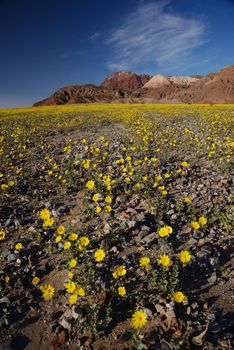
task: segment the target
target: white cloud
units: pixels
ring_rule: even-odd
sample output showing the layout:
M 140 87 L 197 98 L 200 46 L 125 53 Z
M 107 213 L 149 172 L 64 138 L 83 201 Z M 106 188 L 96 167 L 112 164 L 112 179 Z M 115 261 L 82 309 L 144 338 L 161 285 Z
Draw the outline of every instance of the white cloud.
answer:
M 94 33 L 90 36 L 91 41 L 92 40 L 94 40 L 100 36 L 100 32 L 96 32 Z
M 205 43 L 205 26 L 202 20 L 197 18 L 188 18 L 184 16 L 170 12 L 167 7 L 169 0 L 156 3 L 142 3 L 129 15 L 124 19 L 121 25 L 112 32 L 107 42 L 113 49 L 114 59 L 107 63 L 109 68 L 112 70 L 118 67 L 124 67 L 124 69 L 130 69 L 147 64 L 162 69 L 171 64 L 178 66 L 183 60 L 183 65 L 186 59 L 189 62 L 191 54 L 199 47 Z
M 128 69 L 128 65 L 125 63 L 109 63 L 108 66 L 111 70 L 117 70 L 119 71 Z

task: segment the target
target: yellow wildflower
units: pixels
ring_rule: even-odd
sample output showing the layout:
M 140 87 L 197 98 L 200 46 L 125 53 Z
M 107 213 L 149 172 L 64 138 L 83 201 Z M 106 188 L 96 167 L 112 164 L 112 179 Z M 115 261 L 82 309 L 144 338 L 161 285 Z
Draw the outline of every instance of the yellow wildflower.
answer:
M 61 235 L 58 235 L 57 237 L 56 235 L 55 242 L 58 243 L 62 240 L 62 236 Z
M 0 240 L 4 240 L 6 236 L 6 234 L 4 230 L 2 229 L 0 229 Z
M 41 286 L 41 290 L 43 294 L 44 299 L 47 300 L 52 299 L 53 295 L 54 295 L 55 291 L 54 287 L 50 284 L 46 284 L 48 285 Z
M 141 257 L 139 261 L 140 266 L 146 269 L 147 270 L 149 269 L 150 259 L 151 258 L 145 257 Z
M 76 284 L 73 282 L 67 282 L 66 285 L 66 289 L 67 293 L 73 293 L 76 289 Z
M 39 212 L 39 215 L 40 219 L 44 220 L 45 221 L 50 218 L 50 213 L 49 209 L 45 208 L 43 209 Z
M 71 305 L 76 303 L 78 298 L 77 294 L 72 294 L 69 299 L 69 302 Z
M 93 201 L 96 202 L 99 200 L 100 196 L 99 194 L 94 194 L 92 198 Z
M 184 161 L 180 164 L 184 167 L 187 167 L 188 165 L 189 164 L 185 161 Z
M 202 216 L 201 216 L 198 221 L 201 226 L 205 226 L 207 224 L 207 220 L 206 217 Z
M 126 275 L 127 271 L 126 272 L 126 267 L 123 265 L 119 265 L 121 266 L 118 266 L 115 268 L 113 273 L 112 274 L 115 279 L 119 278 L 117 277 L 122 277 Z
M 5 276 L 4 280 L 5 280 L 6 283 L 9 283 L 10 279 L 10 277 L 9 276 Z
M 96 213 L 98 213 L 99 214 L 102 210 L 103 209 L 99 206 L 97 206 L 96 209 Z
M 90 241 L 88 237 L 84 236 L 80 238 L 80 244 L 85 247 L 89 245 Z
M 23 247 L 22 243 L 18 243 L 15 245 L 15 249 L 18 251 L 21 251 L 19 250 L 23 249 Z
M 118 294 L 123 297 L 126 295 L 126 290 L 124 286 L 120 286 L 119 288 L 118 286 Z
M 191 255 L 190 255 L 189 251 L 185 250 L 183 250 L 179 253 L 179 257 L 180 261 L 184 264 L 189 263 L 191 259 Z
M 110 205 L 106 205 L 108 206 L 105 206 L 105 211 L 108 213 L 112 211 L 112 207 Z
M 65 233 L 65 227 L 63 225 L 59 225 L 57 228 L 57 234 L 62 235 Z
M 173 231 L 172 227 L 168 226 L 163 226 L 165 227 L 160 228 L 158 232 L 159 236 L 161 237 L 165 237 L 171 234 Z
M 55 221 L 53 218 L 49 218 L 45 220 L 43 224 L 43 228 L 45 229 L 49 227 L 53 226 L 53 225 Z
M 171 263 L 170 257 L 166 254 L 163 254 L 163 256 L 162 254 L 158 260 L 158 264 L 159 264 L 165 267 L 169 267 Z
M 132 315 L 131 324 L 131 325 L 134 329 L 141 328 L 146 325 L 147 321 L 147 317 L 145 313 L 142 311 L 137 311 Z
M 99 262 L 103 261 L 106 255 L 105 251 L 103 249 L 99 249 L 95 251 L 94 256 L 95 260 L 98 262 Z
M 192 221 L 191 223 L 191 227 L 195 230 L 199 229 L 200 228 L 200 224 L 196 221 Z
M 186 297 L 182 292 L 178 291 L 179 292 L 175 292 L 173 295 L 173 300 L 178 303 L 183 303 L 187 301 L 187 298 Z
M 71 259 L 71 261 L 69 263 L 69 267 L 72 268 L 76 266 L 77 264 L 77 260 L 75 259 Z
M 106 204 L 107 202 L 108 204 L 112 202 L 112 198 L 110 196 L 106 196 L 105 200 Z
M 189 197 L 185 197 L 184 200 L 185 203 L 191 203 L 192 199 Z
M 93 189 L 95 185 L 94 181 L 90 180 L 86 183 L 86 187 L 90 190 L 92 190 Z
M 70 271 L 68 272 L 68 276 L 71 280 L 73 278 L 74 274 L 73 272 Z
M 32 279 L 32 283 L 35 285 L 38 285 L 40 281 L 40 278 L 36 276 Z
M 82 287 L 78 287 L 76 288 L 76 292 L 80 297 L 84 297 L 85 296 L 85 292 L 83 288 Z
M 71 246 L 71 242 L 66 241 L 66 243 L 65 241 L 63 248 L 64 246 L 64 250 L 68 250 Z
M 74 241 L 77 240 L 78 236 L 79 235 L 75 233 L 71 233 L 71 235 L 70 233 L 68 238 L 70 241 Z

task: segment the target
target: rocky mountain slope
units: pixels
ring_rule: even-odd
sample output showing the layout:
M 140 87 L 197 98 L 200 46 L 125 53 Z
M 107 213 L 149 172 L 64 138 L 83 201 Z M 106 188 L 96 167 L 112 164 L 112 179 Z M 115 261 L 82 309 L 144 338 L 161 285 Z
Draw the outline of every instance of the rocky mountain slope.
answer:
M 153 76 L 143 87 L 146 88 L 154 88 L 161 87 L 164 85 L 169 85 L 173 84 L 182 85 L 188 85 L 191 83 L 199 80 L 199 78 L 192 77 L 188 76 L 173 76 L 169 77 L 158 74 L 158 75 Z
M 130 93 L 142 87 L 151 79 L 151 75 L 141 74 L 139 75 L 135 73 L 129 72 L 120 71 L 115 73 L 111 76 L 106 78 L 101 84 L 102 87 L 109 89 L 120 90 L 125 92 Z
M 188 103 L 234 103 L 234 64 L 223 68 L 218 73 L 212 73 L 202 77 L 194 76 L 163 76 L 158 74 L 152 77 L 150 75 L 119 71 L 108 77 L 98 86 L 91 84 L 66 86 L 60 89 L 47 98 L 34 104 L 34 106 L 72 104 L 78 103 L 117 102 L 142 102 L 163 103 L 167 102 Z
M 47 98 L 34 104 L 34 106 L 49 105 L 75 104 L 78 103 L 88 103 L 102 101 L 109 102 L 114 99 L 123 97 L 123 95 L 120 91 L 108 89 L 90 84 L 84 85 L 75 85 L 64 87 L 58 90 L 53 94 Z

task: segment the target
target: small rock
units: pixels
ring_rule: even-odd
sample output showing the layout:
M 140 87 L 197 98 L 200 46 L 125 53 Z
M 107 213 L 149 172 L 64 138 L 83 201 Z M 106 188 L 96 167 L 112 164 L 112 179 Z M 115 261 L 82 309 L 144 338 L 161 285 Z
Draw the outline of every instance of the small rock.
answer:
M 210 263 L 212 266 L 217 268 L 220 264 L 220 261 L 218 257 L 214 257 L 210 258 Z
M 18 257 L 14 254 L 12 253 L 7 256 L 7 261 L 10 262 L 15 261 L 17 258 Z
M 0 320 L 0 329 L 5 327 L 9 325 L 9 322 L 7 318 L 6 317 L 2 317 Z
M 214 283 L 215 283 L 217 279 L 217 275 L 215 271 L 208 280 L 208 282 L 213 284 Z
M 196 302 L 192 304 L 191 303 L 191 308 L 194 309 L 198 308 L 198 306 L 199 306 L 197 302 Z
M 10 253 L 10 251 L 9 250 L 5 248 L 0 254 L 0 257 L 4 258 L 8 256 Z
M 232 339 L 233 337 L 233 333 L 232 333 L 226 332 L 228 333 L 224 333 L 223 336 L 224 339 Z
M 191 248 L 195 243 L 196 245 L 197 240 L 192 237 L 183 245 L 183 249 L 187 248 L 185 249 L 187 249 Z
M 37 271 L 44 272 L 46 272 L 48 267 L 48 265 L 47 264 L 44 264 L 40 265 L 37 269 Z
M 118 254 L 119 252 L 118 248 L 115 246 L 113 246 L 110 250 L 111 253 Z
M 192 339 L 192 343 L 198 346 L 201 346 L 203 343 L 204 335 L 205 337 L 208 328 L 208 324 L 203 332 L 202 332 L 198 335 L 193 337 Z
M 148 226 L 144 225 L 142 227 L 141 225 L 141 230 L 147 232 L 151 231 L 150 230 L 150 228 Z
M 70 333 L 71 327 L 71 325 L 68 321 L 66 317 L 62 317 L 64 318 L 60 321 L 59 322 L 59 323 L 63 328 L 68 330 Z
M 145 218 L 145 214 L 142 212 L 140 213 L 135 216 L 135 220 L 138 222 L 143 222 Z
M 73 306 L 72 309 L 72 318 L 77 319 L 79 318 L 80 320 L 83 316 L 83 314 L 84 314 L 82 309 L 76 306 Z
M 194 238 L 199 239 L 203 237 L 204 237 L 204 232 L 197 230 L 196 230 L 193 235 Z
M 21 259 L 17 258 L 16 263 L 19 267 L 21 264 Z
M 143 238 L 142 243 L 144 244 L 148 244 L 152 242 L 156 239 L 156 233 L 152 233 L 148 235 Z
M 153 313 L 152 312 L 149 308 L 144 308 L 146 307 L 142 308 L 142 311 L 148 316 L 146 317 L 150 319 L 151 318 Z
M 111 228 L 109 224 L 107 223 L 105 223 L 103 230 L 104 233 L 107 234 L 109 233 Z
M 10 301 L 8 297 L 4 297 L 0 299 L 0 305 L 2 303 L 6 304 L 10 304 Z
M 207 252 L 208 254 L 212 254 L 212 246 L 209 244 L 205 244 L 205 245 L 201 247 L 201 251 Z
M 192 228 L 188 226 L 184 226 L 181 231 L 183 234 L 187 234 L 191 232 L 192 230 Z

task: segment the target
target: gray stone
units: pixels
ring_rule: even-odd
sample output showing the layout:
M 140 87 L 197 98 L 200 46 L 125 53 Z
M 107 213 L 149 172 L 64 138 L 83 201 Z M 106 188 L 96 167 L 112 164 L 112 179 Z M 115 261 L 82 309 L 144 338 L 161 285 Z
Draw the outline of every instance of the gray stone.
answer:
M 14 254 L 12 253 L 7 256 L 7 261 L 10 262 L 15 261 L 17 258 L 18 257 Z
M 10 251 L 9 250 L 5 248 L 0 254 L 0 257 L 4 258 L 8 256 L 10 253 Z
M 5 327 L 9 325 L 9 323 L 8 319 L 4 316 L 0 319 L 0 329 Z
M 154 233 L 156 232 L 152 233 L 144 237 L 142 241 L 143 244 L 148 244 L 154 241 L 157 237 L 156 233 Z
M 140 213 L 135 216 L 135 220 L 138 222 L 143 222 L 145 218 L 145 214 L 142 212 Z
M 66 317 L 62 317 L 64 318 L 60 321 L 59 322 L 59 323 L 63 328 L 68 330 L 70 333 L 71 327 L 71 325 Z
M 119 253 L 119 251 L 117 247 L 115 246 L 113 246 L 110 250 L 110 252 L 115 254 Z
M 217 275 L 215 271 L 210 277 L 208 280 L 208 282 L 213 284 L 214 283 L 217 281 Z
M 1 303 L 10 304 L 10 301 L 8 297 L 4 297 L 0 299 L 0 305 Z

